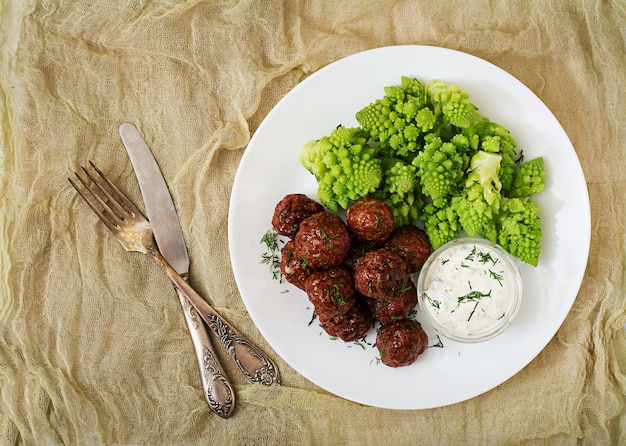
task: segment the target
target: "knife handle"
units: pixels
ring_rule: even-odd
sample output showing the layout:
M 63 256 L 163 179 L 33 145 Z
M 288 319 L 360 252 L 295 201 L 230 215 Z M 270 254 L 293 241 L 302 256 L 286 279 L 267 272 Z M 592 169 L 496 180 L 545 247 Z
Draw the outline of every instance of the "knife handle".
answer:
M 207 401 L 212 411 L 222 418 L 228 418 L 231 416 L 235 406 L 235 393 L 231 385 L 226 376 L 217 356 L 214 351 L 206 328 L 200 319 L 195 309 L 180 290 L 176 288 L 193 344 L 199 366 L 204 394 Z
M 216 335 L 248 382 L 266 385 L 281 385 L 280 377 L 278 369 L 272 360 L 263 352 L 222 318 L 191 286 L 188 282 L 183 279 L 167 262 L 156 248 L 149 249 L 149 253 L 157 263 L 165 272 L 175 286 L 188 300 L 208 326 Z

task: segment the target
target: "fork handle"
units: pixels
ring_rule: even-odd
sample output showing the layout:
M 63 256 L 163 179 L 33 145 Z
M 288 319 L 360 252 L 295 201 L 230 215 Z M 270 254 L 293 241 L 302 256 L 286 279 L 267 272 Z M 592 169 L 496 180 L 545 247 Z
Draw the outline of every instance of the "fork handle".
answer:
M 175 286 L 188 300 L 208 326 L 215 334 L 248 382 L 266 385 L 280 385 L 280 377 L 278 369 L 272 360 L 256 346 L 221 317 L 167 262 L 155 247 L 149 252 L 158 265 L 162 268 Z
M 231 416 L 235 406 L 235 392 L 227 378 L 217 356 L 216 355 L 206 329 L 202 321 L 198 318 L 198 313 L 181 291 L 176 288 L 186 321 L 192 340 L 201 375 L 203 391 L 206 399 L 212 411 L 222 418 L 228 418 Z

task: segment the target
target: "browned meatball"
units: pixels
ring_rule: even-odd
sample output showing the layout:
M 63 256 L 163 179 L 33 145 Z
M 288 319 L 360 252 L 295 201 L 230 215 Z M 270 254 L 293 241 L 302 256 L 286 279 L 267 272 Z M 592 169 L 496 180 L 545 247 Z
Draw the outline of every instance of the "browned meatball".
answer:
M 413 282 L 409 278 L 401 292 L 396 295 L 391 295 L 380 298 L 367 298 L 366 302 L 374 318 L 384 324 L 388 324 L 396 322 L 406 318 L 411 311 L 416 307 L 418 301 L 416 288 Z
M 366 335 L 372 325 L 371 315 L 366 305 L 361 302 L 357 302 L 349 311 L 341 315 L 334 317 L 328 317 L 324 315 L 319 316 L 320 325 L 331 336 L 337 337 L 346 342 L 351 342 L 361 338 Z
M 299 229 L 295 237 L 298 255 L 307 261 L 309 266 L 313 268 L 324 268 L 341 264 L 345 257 L 350 246 L 350 238 L 346 226 L 338 215 L 324 211 L 310 216 L 301 222 Z
M 329 268 L 313 272 L 307 280 L 305 286 L 307 295 L 309 299 L 314 306 L 316 314 L 320 317 L 335 317 L 345 313 L 355 304 L 355 289 L 352 275 L 345 267 L 339 266 Z
M 373 249 L 372 245 L 352 239 L 348 252 L 343 262 L 343 263 L 350 271 L 354 272 L 356 269 L 356 267 L 362 258 L 365 254 Z
M 283 275 L 288 282 L 305 291 L 305 283 L 307 279 L 314 270 L 306 264 L 308 263 L 298 256 L 294 240 L 289 240 L 281 250 L 280 269 Z
M 382 325 L 378 331 L 376 341 L 376 346 L 379 352 L 382 363 L 391 367 L 396 367 L 407 366 L 415 362 L 418 356 L 426 350 L 428 343 L 428 337 L 419 323 L 413 320 L 408 319 L 387 325 Z
M 275 230 L 279 234 L 289 237 L 295 236 L 301 222 L 306 218 L 316 213 L 324 211 L 324 207 L 319 203 L 315 201 L 303 194 L 288 194 L 278 202 L 275 208 L 272 220 L 272 225 Z
M 409 278 L 405 261 L 397 254 L 384 248 L 380 248 L 369 252 L 363 256 L 357 265 L 354 273 L 354 277 L 356 288 L 361 294 L 367 297 L 379 298 L 391 295 L 398 295 L 405 286 Z
M 375 244 L 383 242 L 392 232 L 394 228 L 394 218 L 391 208 L 380 199 L 372 197 L 365 197 L 354 202 L 347 208 L 346 215 L 347 225 L 349 230 L 357 240 L 364 242 Z
M 427 236 L 423 230 L 413 225 L 406 225 L 395 230 L 386 241 L 384 247 L 398 254 L 403 257 L 407 264 L 409 274 L 417 272 L 421 269 L 426 260 L 431 253 L 432 249 Z

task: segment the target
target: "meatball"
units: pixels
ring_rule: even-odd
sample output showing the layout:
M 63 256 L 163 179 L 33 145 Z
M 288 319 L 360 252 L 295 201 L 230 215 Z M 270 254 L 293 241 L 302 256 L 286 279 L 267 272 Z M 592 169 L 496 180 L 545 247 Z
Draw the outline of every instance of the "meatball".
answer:
M 388 324 L 396 322 L 406 318 L 411 311 L 415 308 L 418 302 L 417 294 L 417 290 L 413 282 L 409 279 L 401 292 L 396 295 L 392 295 L 379 298 L 367 298 L 366 302 L 374 318 L 384 324 Z
M 305 291 L 305 283 L 307 279 L 314 270 L 307 265 L 307 262 L 298 256 L 294 240 L 289 240 L 281 250 L 280 269 L 283 275 L 288 282 Z
M 347 208 L 346 215 L 347 225 L 349 230 L 357 240 L 374 244 L 383 242 L 392 232 L 394 228 L 394 218 L 391 208 L 380 199 L 372 197 L 365 197 L 354 202 Z
M 366 305 L 361 302 L 357 302 L 349 311 L 341 315 L 334 317 L 328 317 L 324 315 L 319 315 L 319 322 L 323 329 L 331 336 L 337 337 L 346 342 L 351 342 L 361 338 L 367 334 L 371 327 L 372 323 L 371 315 Z
M 324 207 L 319 203 L 315 201 L 303 194 L 288 194 L 278 202 L 275 208 L 272 220 L 272 225 L 278 234 L 286 236 L 291 238 L 295 236 L 301 222 L 306 218 L 316 213 L 324 211 Z
M 345 258 L 350 246 L 350 239 L 347 228 L 339 216 L 329 212 L 325 211 L 311 215 L 302 221 L 294 239 L 296 243 L 298 255 L 307 261 L 309 266 L 313 268 L 324 268 L 339 265 Z
M 308 298 L 314 306 L 316 314 L 320 317 L 336 317 L 345 313 L 355 304 L 355 288 L 352 275 L 345 267 L 339 266 L 313 272 L 306 281 L 305 287 Z
M 350 271 L 354 272 L 358 264 L 364 255 L 368 252 L 373 249 L 372 245 L 362 242 L 357 241 L 353 239 L 351 242 L 350 247 L 346 256 L 343 263 Z
M 405 320 L 387 325 L 382 325 L 378 331 L 376 339 L 376 346 L 379 352 L 381 360 L 386 366 L 395 367 L 407 366 L 415 362 L 418 356 L 424 352 L 428 344 L 428 337 L 419 323 L 413 320 Z
M 354 279 L 356 288 L 363 296 L 374 298 L 380 298 L 388 296 L 398 295 L 406 285 L 409 278 L 405 261 L 397 254 L 384 248 L 380 248 L 369 252 L 361 258 L 356 267 L 354 274 Z
M 406 225 L 395 230 L 385 242 L 384 247 L 400 255 L 407 263 L 409 275 L 420 270 L 430 254 L 432 250 L 428 237 L 423 230 L 413 225 Z

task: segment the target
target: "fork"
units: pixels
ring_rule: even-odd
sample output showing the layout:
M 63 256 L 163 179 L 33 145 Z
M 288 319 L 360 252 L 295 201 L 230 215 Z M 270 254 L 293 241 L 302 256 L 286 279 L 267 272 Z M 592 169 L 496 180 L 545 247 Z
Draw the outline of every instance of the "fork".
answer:
M 248 382 L 266 385 L 281 385 L 280 376 L 277 367 L 269 357 L 226 321 L 171 267 L 159 252 L 154 241 L 151 225 L 134 204 L 90 161 L 91 166 L 99 176 L 92 175 L 85 167 L 81 167 L 88 180 L 75 173 L 78 180 L 90 194 L 85 193 L 72 178 L 68 178 L 70 183 L 127 251 L 136 251 L 150 256 L 161 267 L 177 289 L 183 293 L 207 325 L 215 334 Z

